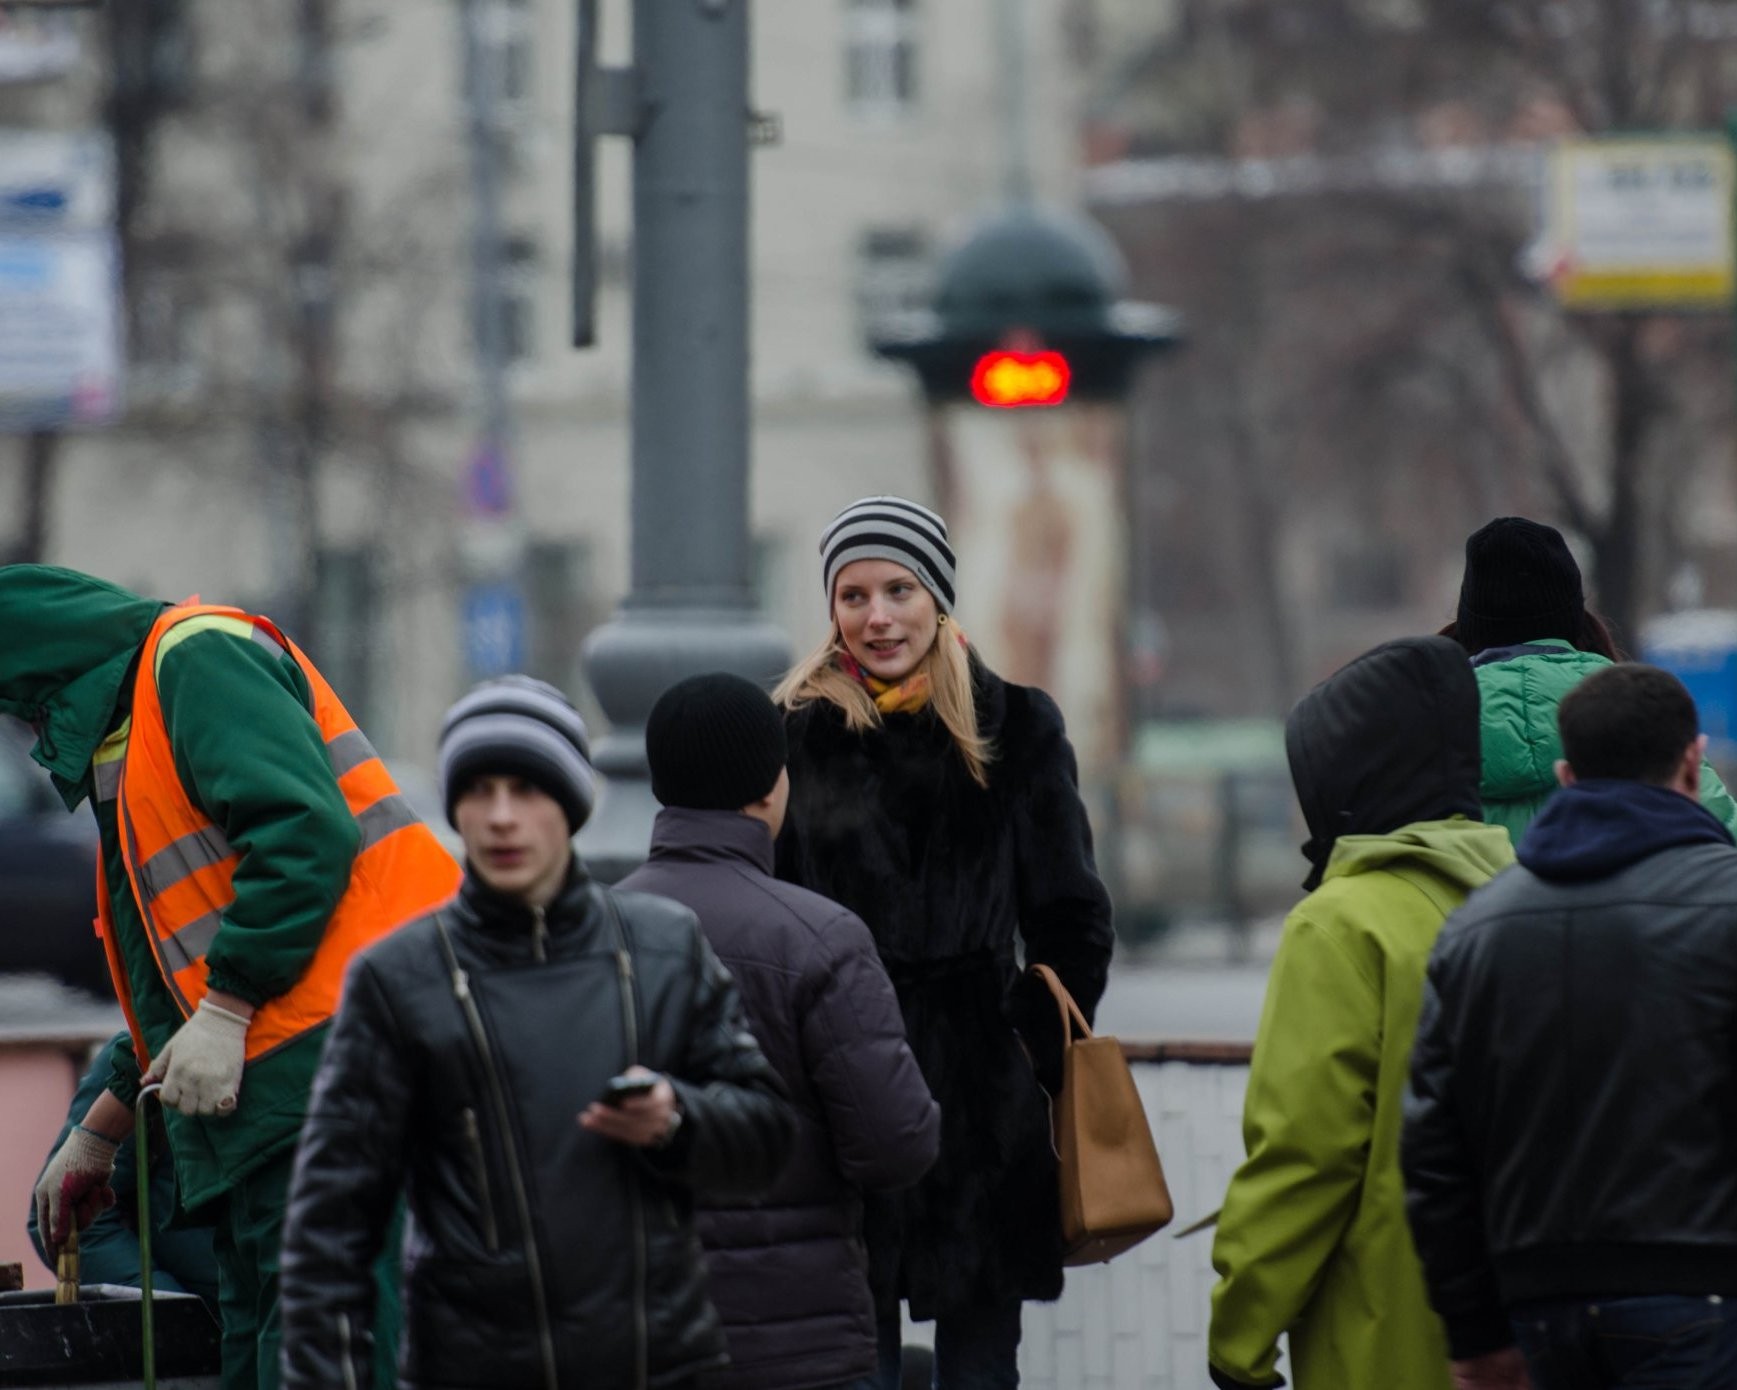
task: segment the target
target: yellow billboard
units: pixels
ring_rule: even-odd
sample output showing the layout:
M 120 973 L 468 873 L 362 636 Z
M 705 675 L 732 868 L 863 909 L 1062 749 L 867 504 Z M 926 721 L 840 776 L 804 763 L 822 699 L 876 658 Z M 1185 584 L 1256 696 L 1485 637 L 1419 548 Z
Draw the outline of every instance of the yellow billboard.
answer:
M 1564 141 L 1553 150 L 1539 270 L 1565 308 L 1585 310 L 1655 309 L 1705 310 L 1729 307 L 1733 294 L 1732 211 L 1734 154 L 1723 135 L 1663 134 L 1655 136 L 1586 138 Z

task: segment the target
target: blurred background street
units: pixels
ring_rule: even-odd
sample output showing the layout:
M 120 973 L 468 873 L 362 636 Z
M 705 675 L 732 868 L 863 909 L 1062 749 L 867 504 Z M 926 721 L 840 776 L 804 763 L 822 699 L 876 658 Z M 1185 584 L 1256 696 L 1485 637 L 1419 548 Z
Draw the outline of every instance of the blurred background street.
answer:
M 1684 673 L 1726 766 L 1737 690 L 1737 480 L 1729 319 L 1731 156 L 1723 121 L 1737 84 L 1737 9 L 1728 1 L 1372 4 L 1251 0 L 769 0 L 741 13 L 749 120 L 724 143 L 746 166 L 739 202 L 692 203 L 680 244 L 641 225 L 646 96 L 630 83 L 637 15 L 628 0 L 310 0 L 257 17 L 211 0 L 56 6 L 0 3 L 0 457 L 0 554 L 74 565 L 169 599 L 195 592 L 271 614 L 314 656 L 405 781 L 429 765 L 438 712 L 475 677 L 521 668 L 569 689 L 601 731 L 643 717 L 604 695 L 641 679 L 612 671 L 611 621 L 675 603 L 741 625 L 719 641 L 771 669 L 821 635 L 812 546 L 825 518 L 868 490 L 925 498 L 948 515 L 962 559 L 960 621 L 995 669 L 1054 692 L 1067 716 L 1125 940 L 1148 942 L 1182 921 L 1218 920 L 1234 943 L 1295 898 L 1297 825 L 1278 726 L 1298 693 L 1383 636 L 1436 629 L 1452 615 L 1463 538 L 1493 514 L 1522 513 L 1562 526 L 1619 641 Z M 635 301 L 680 273 L 700 275 L 655 313 Z M 714 290 L 740 308 L 740 335 L 700 303 Z M 703 273 L 677 244 L 739 251 Z
M 1437 630 L 1455 614 L 1465 537 L 1494 516 L 1520 514 L 1560 527 L 1622 648 L 1683 676 L 1727 781 L 1737 769 L 1737 383 L 1732 319 L 1737 0 L 401 0 L 0 0 L 0 560 L 74 566 L 166 601 L 192 594 L 269 615 L 313 657 L 427 819 L 442 822 L 431 770 L 441 711 L 476 679 L 523 670 L 568 691 L 592 726 L 606 789 L 581 850 L 608 877 L 643 853 L 650 806 L 640 727 L 655 691 L 687 671 L 727 665 L 766 680 L 823 636 L 827 619 L 814 548 L 826 519 L 865 493 L 899 493 L 942 511 L 960 556 L 958 622 L 994 670 L 1053 693 L 1066 718 L 1121 941 L 1098 1026 L 1125 1039 L 1252 1039 L 1276 934 L 1305 870 L 1283 739 L 1283 715 L 1309 687 L 1381 639 Z M 95 838 L 29 760 L 24 726 L 0 715 L 0 1042 L 52 1091 L 113 1022 L 91 920 Z M 1109 1272 L 1093 1271 L 1028 1333 L 1026 1380 L 1038 1390 L 1199 1390 L 1207 1242 L 1164 1239 Z M 1184 1217 L 1212 1209 L 1238 1153 L 1239 1069 L 1149 1067 L 1141 1078 Z M 14 1188 L 41 1159 L 35 1132 L 6 1148 Z

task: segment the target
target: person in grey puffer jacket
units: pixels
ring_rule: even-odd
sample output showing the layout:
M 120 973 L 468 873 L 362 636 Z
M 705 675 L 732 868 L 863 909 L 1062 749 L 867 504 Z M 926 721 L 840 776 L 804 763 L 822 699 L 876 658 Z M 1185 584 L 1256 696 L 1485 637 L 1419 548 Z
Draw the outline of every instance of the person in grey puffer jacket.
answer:
M 319 1070 L 295 1163 L 282 1255 L 283 1390 L 325 1390 L 362 1381 L 370 1355 L 370 1269 L 402 1191 L 412 1216 L 406 1243 L 399 1386 L 544 1390 L 684 1388 L 727 1357 L 692 1220 L 697 1193 L 748 1198 L 769 1187 L 787 1160 L 794 1121 L 778 1076 L 753 1040 L 736 989 L 684 906 L 598 886 L 587 877 L 569 842 L 592 807 L 593 776 L 581 717 L 551 685 L 512 676 L 480 686 L 449 711 L 441 738 L 441 777 L 449 817 L 464 838 L 467 869 L 457 900 L 385 938 L 356 958 Z
M 897 998 L 867 928 L 855 915 L 827 898 L 773 878 L 774 840 L 783 818 L 789 787 L 783 719 L 764 691 L 740 677 L 720 673 L 689 678 L 665 692 L 650 714 L 646 735 L 653 790 L 660 802 L 649 861 L 620 885 L 684 902 L 698 913 L 705 934 L 740 986 L 756 1036 L 789 1088 L 797 1117 L 796 1151 L 776 1186 L 753 1205 L 702 1198 L 698 1222 L 732 1363 L 702 1376 L 703 1390 L 856 1390 L 876 1383 L 876 1322 L 861 1235 L 861 1191 L 906 1188 L 926 1173 L 938 1154 L 941 1116 L 907 1042 Z

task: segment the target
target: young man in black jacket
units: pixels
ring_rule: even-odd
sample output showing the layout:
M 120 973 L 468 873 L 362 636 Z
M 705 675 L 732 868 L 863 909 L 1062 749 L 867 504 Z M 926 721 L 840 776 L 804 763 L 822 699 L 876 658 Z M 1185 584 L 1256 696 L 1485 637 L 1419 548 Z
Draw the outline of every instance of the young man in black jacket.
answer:
M 283 1390 L 316 1390 L 364 1382 L 372 1304 L 368 1271 L 402 1192 L 413 1217 L 406 1246 L 400 1385 L 552 1390 L 570 1386 L 683 1387 L 726 1356 L 692 1221 L 696 1191 L 750 1197 L 774 1181 L 789 1154 L 793 1120 L 777 1075 L 753 1041 L 734 986 L 683 906 L 601 887 L 588 879 L 569 842 L 592 808 L 594 778 L 581 717 L 555 688 L 520 676 L 480 685 L 446 715 L 439 765 L 448 815 L 464 840 L 467 871 L 459 897 L 436 915 L 403 928 L 357 958 L 327 1044 L 298 1152 L 282 1249 Z
M 1435 947 L 1412 1065 L 1402 1156 L 1410 1220 L 1434 1305 L 1443 1318 L 1467 1390 L 1530 1385 L 1537 1390 L 1615 1390 L 1643 1386 L 1737 1386 L 1737 1024 L 1737 851 L 1724 827 L 1697 802 L 1703 748 L 1693 699 L 1673 675 L 1631 663 L 1592 674 L 1562 701 L 1558 714 L 1565 759 L 1556 766 L 1560 789 L 1519 842 L 1518 864 L 1471 898 L 1447 923 Z
M 795 1154 L 775 1187 L 753 1206 L 705 1198 L 699 1216 L 714 1298 L 724 1319 L 732 1362 L 702 1378 L 705 1390 L 850 1390 L 875 1384 L 876 1324 L 860 1232 L 862 1191 L 910 1186 L 930 1168 L 939 1148 L 940 1114 L 907 1043 L 898 1001 L 866 926 L 845 907 L 772 876 L 774 842 L 783 819 L 789 789 L 783 719 L 764 691 L 740 677 L 718 674 L 690 678 L 665 691 L 648 718 L 646 736 L 653 791 L 664 808 L 656 818 L 650 860 L 621 885 L 681 901 L 697 911 L 704 933 L 741 988 L 756 1036 L 788 1086 L 798 1118 Z

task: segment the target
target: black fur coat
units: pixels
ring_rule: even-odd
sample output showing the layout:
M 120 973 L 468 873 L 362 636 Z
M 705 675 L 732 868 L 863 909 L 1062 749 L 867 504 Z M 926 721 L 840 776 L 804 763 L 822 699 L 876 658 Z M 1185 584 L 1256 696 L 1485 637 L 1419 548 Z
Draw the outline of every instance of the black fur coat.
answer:
M 778 873 L 852 908 L 871 929 L 900 999 L 910 1043 L 943 1115 L 940 1159 L 916 1188 L 868 1201 L 865 1224 L 876 1299 L 883 1309 L 903 1295 L 915 1317 L 1060 1295 L 1062 1284 L 1057 1183 L 1045 1096 L 1018 1042 L 1023 1035 L 1047 1078 L 1058 1069 L 1059 1030 L 1051 997 L 1020 977 L 1016 938 L 1026 962 L 1052 965 L 1089 1019 L 1104 988 L 1113 939 L 1109 899 L 1095 871 L 1090 830 L 1077 790 L 1076 763 L 1058 708 L 1041 690 L 1010 685 L 974 663 L 980 729 L 994 741 L 988 788 L 979 788 L 934 712 L 889 715 L 880 730 L 852 734 L 831 704 L 810 704 L 787 716 L 791 799 L 778 850 Z

